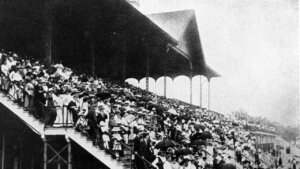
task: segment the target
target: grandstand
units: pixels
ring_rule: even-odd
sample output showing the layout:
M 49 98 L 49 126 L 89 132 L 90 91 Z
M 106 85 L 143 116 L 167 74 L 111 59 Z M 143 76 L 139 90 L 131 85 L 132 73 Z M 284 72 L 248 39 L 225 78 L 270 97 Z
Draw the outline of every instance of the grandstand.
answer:
M 99 1 L 65 0 L 44 1 L 32 0 L 0 1 L 0 23 L 4 23 L 0 34 L 1 58 L 1 90 L 0 94 L 1 124 L 1 169 L 13 168 L 18 169 L 26 168 L 35 169 L 42 168 L 47 169 L 58 168 L 78 169 L 87 168 L 109 168 L 113 169 L 134 168 L 158 168 L 155 161 L 161 156 L 177 164 L 175 157 L 184 159 L 178 165 L 200 165 L 204 168 L 222 167 L 221 161 L 239 168 L 243 165 L 254 164 L 254 153 L 258 152 L 254 135 L 244 130 L 243 126 L 224 119 L 222 115 L 213 111 L 179 101 L 158 96 L 148 91 L 140 89 L 123 82 L 127 78 L 147 78 L 147 90 L 149 77 L 173 77 L 184 74 L 191 78 L 196 75 L 204 75 L 210 83 L 211 78 L 221 76 L 206 64 L 201 44 L 194 11 L 189 10 L 155 14 L 146 16 L 142 14 L 126 1 L 118 0 L 114 1 L 108 0 Z M 195 162 L 197 157 L 201 158 L 199 164 Z M 154 153 L 157 148 L 159 153 Z M 231 159 L 236 156 L 241 158 Z M 142 143 L 148 146 L 143 147 Z M 166 79 L 164 84 L 166 89 Z

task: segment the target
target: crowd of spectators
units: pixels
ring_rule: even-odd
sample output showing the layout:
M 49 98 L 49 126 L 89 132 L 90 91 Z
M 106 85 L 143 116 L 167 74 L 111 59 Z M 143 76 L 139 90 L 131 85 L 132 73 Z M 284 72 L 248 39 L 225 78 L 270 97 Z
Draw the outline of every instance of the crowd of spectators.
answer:
M 244 168 L 264 168 L 260 163 L 259 152 L 255 145 L 255 138 L 248 132 L 244 130 L 242 125 L 224 119 L 218 114 L 203 108 L 175 100 L 165 98 L 125 83 L 118 83 L 87 75 L 76 73 L 61 64 L 45 65 L 38 60 L 27 57 L 21 57 L 15 53 L 2 50 L 0 54 L 1 74 L 1 89 L 7 92 L 9 96 L 21 104 L 37 118 L 43 120 L 46 126 L 57 127 L 72 127 L 88 136 L 94 141 L 94 145 L 112 151 L 115 158 L 120 159 L 124 158 L 124 145 L 134 144 L 132 152 L 135 151 L 134 166 L 138 169 L 150 168 L 167 169 L 204 169 L 208 168 L 219 169 L 240 166 Z

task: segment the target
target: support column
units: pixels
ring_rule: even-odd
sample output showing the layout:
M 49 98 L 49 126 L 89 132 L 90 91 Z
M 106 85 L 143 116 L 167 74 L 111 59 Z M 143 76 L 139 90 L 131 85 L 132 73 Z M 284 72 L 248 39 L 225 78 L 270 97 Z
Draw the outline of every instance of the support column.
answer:
M 208 110 L 210 110 L 210 78 L 208 78 Z
M 44 143 L 44 147 L 43 150 L 44 148 L 43 157 L 43 169 L 47 169 L 47 142 L 45 137 L 43 134 L 42 138 Z
M 30 169 L 34 169 L 34 167 L 35 159 L 34 161 L 35 151 L 32 155 L 31 160 L 31 165 Z
M 122 81 L 125 82 L 126 78 L 126 66 L 127 58 L 126 54 L 124 54 L 122 59 L 123 63 L 122 72 Z
M 52 7 L 51 3 L 46 2 L 45 5 L 45 12 L 44 17 L 46 22 L 45 25 L 44 39 L 45 47 L 45 59 L 46 65 L 50 65 L 52 61 L 52 25 L 53 27 L 52 22 L 53 17 L 52 14 Z
M 2 134 L 2 149 L 1 164 L 1 169 L 4 169 L 5 165 L 5 144 L 6 138 L 5 140 L 6 134 L 4 131 Z
M 164 76 L 164 96 L 166 99 L 167 95 L 167 90 L 166 92 L 167 88 L 167 78 L 168 77 Z
M 149 55 L 150 54 L 146 53 L 146 90 L 149 91 L 149 72 L 150 68 L 149 61 L 150 63 L 149 59 Z
M 90 37 L 90 57 L 91 73 L 94 78 L 95 76 L 95 52 L 96 54 L 95 49 L 95 43 L 94 38 L 91 34 Z
M 57 169 L 61 169 L 61 162 L 59 160 L 57 163 Z
M 200 100 L 199 98 L 200 102 L 200 106 L 202 109 L 202 76 L 200 74 Z
M 163 63 L 164 69 L 163 67 L 164 75 L 164 96 L 166 99 L 167 95 L 167 90 L 166 92 L 167 88 L 167 79 L 166 75 L 167 61 L 168 54 L 170 47 L 169 43 L 167 46 L 166 55 L 165 54 Z
M 190 104 L 192 104 L 193 95 L 191 94 L 193 93 L 192 90 L 193 92 L 192 88 L 193 90 L 192 85 L 192 81 L 193 75 L 191 71 L 190 76 Z
M 72 169 L 72 159 L 71 144 L 70 140 L 67 136 L 66 138 L 68 149 L 68 157 L 67 161 L 68 169 Z

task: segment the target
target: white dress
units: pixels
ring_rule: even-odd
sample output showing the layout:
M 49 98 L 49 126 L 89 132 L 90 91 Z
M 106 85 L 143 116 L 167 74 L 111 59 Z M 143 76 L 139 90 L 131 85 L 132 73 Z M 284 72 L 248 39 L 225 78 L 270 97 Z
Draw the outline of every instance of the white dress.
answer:
M 53 125 L 55 127 L 61 127 L 63 126 L 62 122 L 63 124 L 63 114 L 62 110 L 63 104 L 63 99 L 62 101 L 61 97 L 55 96 L 57 95 L 52 94 L 53 102 L 54 102 L 54 106 L 59 106 L 55 108 L 56 110 L 56 115 L 57 113 L 55 121 Z
M 63 107 L 61 107 L 63 111 L 63 121 L 66 126 L 72 126 L 73 124 L 73 119 L 72 114 L 68 112 L 67 107 L 68 104 L 73 100 L 72 96 L 68 94 L 69 95 L 65 94 L 67 95 L 60 95 L 60 97 L 63 102 Z

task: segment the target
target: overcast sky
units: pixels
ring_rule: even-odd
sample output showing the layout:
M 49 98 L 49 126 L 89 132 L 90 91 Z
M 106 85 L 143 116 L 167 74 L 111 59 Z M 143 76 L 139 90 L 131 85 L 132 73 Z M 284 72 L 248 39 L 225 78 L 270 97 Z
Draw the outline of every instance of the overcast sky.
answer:
M 211 99 L 211 108 L 216 111 L 225 113 L 229 113 L 240 108 L 255 116 L 262 116 L 285 124 L 293 122 L 294 123 L 300 119 L 299 110 L 299 78 L 298 17 L 298 0 L 140 0 L 141 5 L 140 10 L 145 14 L 155 13 L 188 9 L 195 9 L 201 41 L 207 64 L 216 70 L 223 77 L 213 79 L 211 85 L 212 94 Z M 176 92 L 168 92 L 174 94 L 173 96 L 187 101 L 190 97 L 188 92 L 189 84 L 186 78 L 176 78 Z M 199 80 L 196 79 L 194 89 L 194 103 L 199 105 Z M 203 105 L 207 106 L 207 88 L 204 88 L 204 98 Z M 156 88 L 162 88 L 157 84 Z

